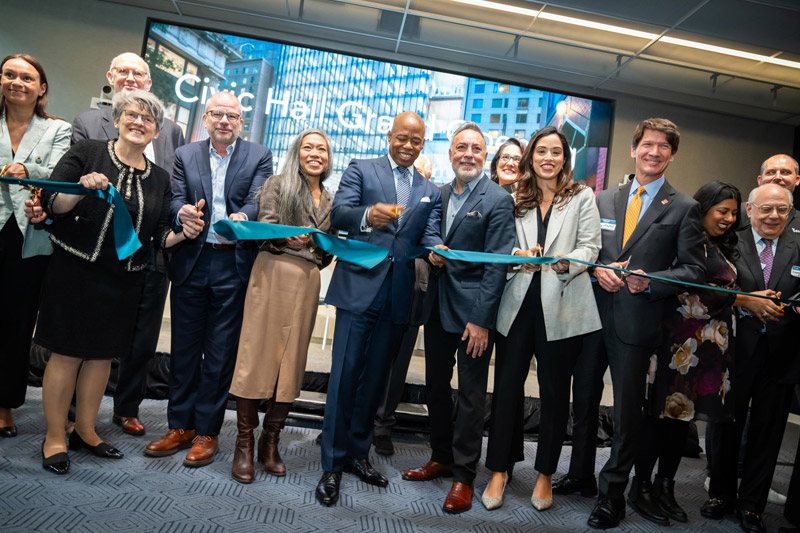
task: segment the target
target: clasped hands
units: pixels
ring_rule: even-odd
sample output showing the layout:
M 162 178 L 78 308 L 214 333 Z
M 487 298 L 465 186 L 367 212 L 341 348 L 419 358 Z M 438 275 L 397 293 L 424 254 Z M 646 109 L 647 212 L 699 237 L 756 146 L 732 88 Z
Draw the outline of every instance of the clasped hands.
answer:
M 606 291 L 610 293 L 616 293 L 623 287 L 627 285 L 628 289 L 631 294 L 637 294 L 647 290 L 651 279 L 634 275 L 635 274 L 647 274 L 642 269 L 631 270 L 632 274 L 626 274 L 618 275 L 616 271 L 600 267 L 595 267 L 594 271 L 594 275 L 601 287 Z M 627 268 L 627 262 L 613 262 L 607 266 L 618 268 Z

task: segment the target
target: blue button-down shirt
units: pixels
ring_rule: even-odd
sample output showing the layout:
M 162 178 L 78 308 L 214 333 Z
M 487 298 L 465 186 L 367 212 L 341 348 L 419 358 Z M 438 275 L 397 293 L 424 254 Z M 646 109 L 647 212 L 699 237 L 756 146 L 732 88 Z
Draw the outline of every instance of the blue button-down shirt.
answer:
M 233 154 L 236 142 L 235 140 L 231 145 L 227 147 L 227 152 L 224 157 L 220 156 L 213 146 L 213 143 L 209 142 L 209 151 L 212 185 L 211 220 L 211 226 L 208 232 L 206 241 L 213 243 L 228 243 L 232 242 L 221 237 L 214 232 L 213 225 L 217 222 L 228 218 L 225 196 L 225 181 L 227 170 Z
M 474 189 L 474 184 L 483 177 L 481 176 L 468 183 L 463 186 L 462 193 L 458 194 L 455 187 L 455 178 L 450 185 L 451 189 L 449 199 L 446 216 L 446 236 L 450 231 L 453 226 L 456 215 L 467 200 Z
M 663 174 L 660 178 L 646 185 L 644 185 L 645 191 L 641 196 L 641 207 L 637 221 L 637 224 L 651 204 L 653 200 L 660 190 L 665 181 Z M 637 180 L 635 176 L 633 179 L 626 206 L 626 210 L 632 199 L 636 195 L 638 188 L 642 186 Z

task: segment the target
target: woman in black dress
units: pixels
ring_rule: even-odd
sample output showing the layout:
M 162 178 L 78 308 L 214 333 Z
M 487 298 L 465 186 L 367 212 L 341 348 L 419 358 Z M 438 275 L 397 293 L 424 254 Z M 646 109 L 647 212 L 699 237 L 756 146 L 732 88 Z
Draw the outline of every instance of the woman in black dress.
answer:
M 43 468 L 63 475 L 69 468 L 65 439 L 65 425 L 72 395 L 76 393 L 76 424 L 69 440 L 70 451 L 85 448 L 100 457 L 121 458 L 123 453 L 102 441 L 95 431 L 94 424 L 109 375 L 112 358 L 128 355 L 143 284 L 144 270 L 151 256 L 151 246 L 170 247 L 187 238 L 195 238 L 203 225 L 184 225 L 182 234 L 170 231 L 170 181 L 167 172 L 151 163 L 144 155 L 145 148 L 157 134 L 163 122 L 163 108 L 159 100 L 148 92 L 136 90 L 118 93 L 113 100 L 113 115 L 120 137 L 114 141 L 81 141 L 70 149 L 56 166 L 51 176 L 52 181 L 77 182 L 89 189 L 107 189 L 109 184 L 115 185 L 124 200 L 142 247 L 130 257 L 119 261 L 116 253 L 113 228 L 114 209 L 102 198 L 42 191 L 41 206 L 31 206 L 27 212 L 34 221 L 42 219 L 41 208 L 51 221 L 50 228 L 54 252 L 43 286 L 35 342 L 52 351 L 44 376 L 42 398 L 48 433 L 42 445 Z

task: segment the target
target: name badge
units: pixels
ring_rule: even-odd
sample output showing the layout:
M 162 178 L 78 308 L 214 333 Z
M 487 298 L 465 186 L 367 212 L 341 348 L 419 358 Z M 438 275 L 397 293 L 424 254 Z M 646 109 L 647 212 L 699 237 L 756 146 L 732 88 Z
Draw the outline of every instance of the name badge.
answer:
M 615 231 L 616 227 L 616 221 L 612 220 L 605 219 L 601 219 L 600 222 L 601 230 L 610 231 Z
M 800 266 L 792 266 L 791 271 L 791 276 L 793 277 L 800 278 Z

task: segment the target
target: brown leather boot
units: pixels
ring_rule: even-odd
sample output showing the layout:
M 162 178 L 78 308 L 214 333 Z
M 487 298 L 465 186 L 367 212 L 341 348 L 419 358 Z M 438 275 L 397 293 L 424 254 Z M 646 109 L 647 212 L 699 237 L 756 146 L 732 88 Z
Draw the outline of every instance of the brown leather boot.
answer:
M 236 398 L 238 436 L 236 440 L 231 473 L 234 480 L 247 484 L 251 483 L 254 478 L 254 429 L 258 427 L 258 408 L 260 400 Z
M 278 445 L 280 432 L 284 426 L 292 404 L 286 403 L 273 402 L 265 417 L 263 425 L 264 428 L 261 434 L 258 445 L 258 460 L 263 463 L 267 472 L 275 476 L 285 476 L 286 472 L 286 468 L 278 452 Z

